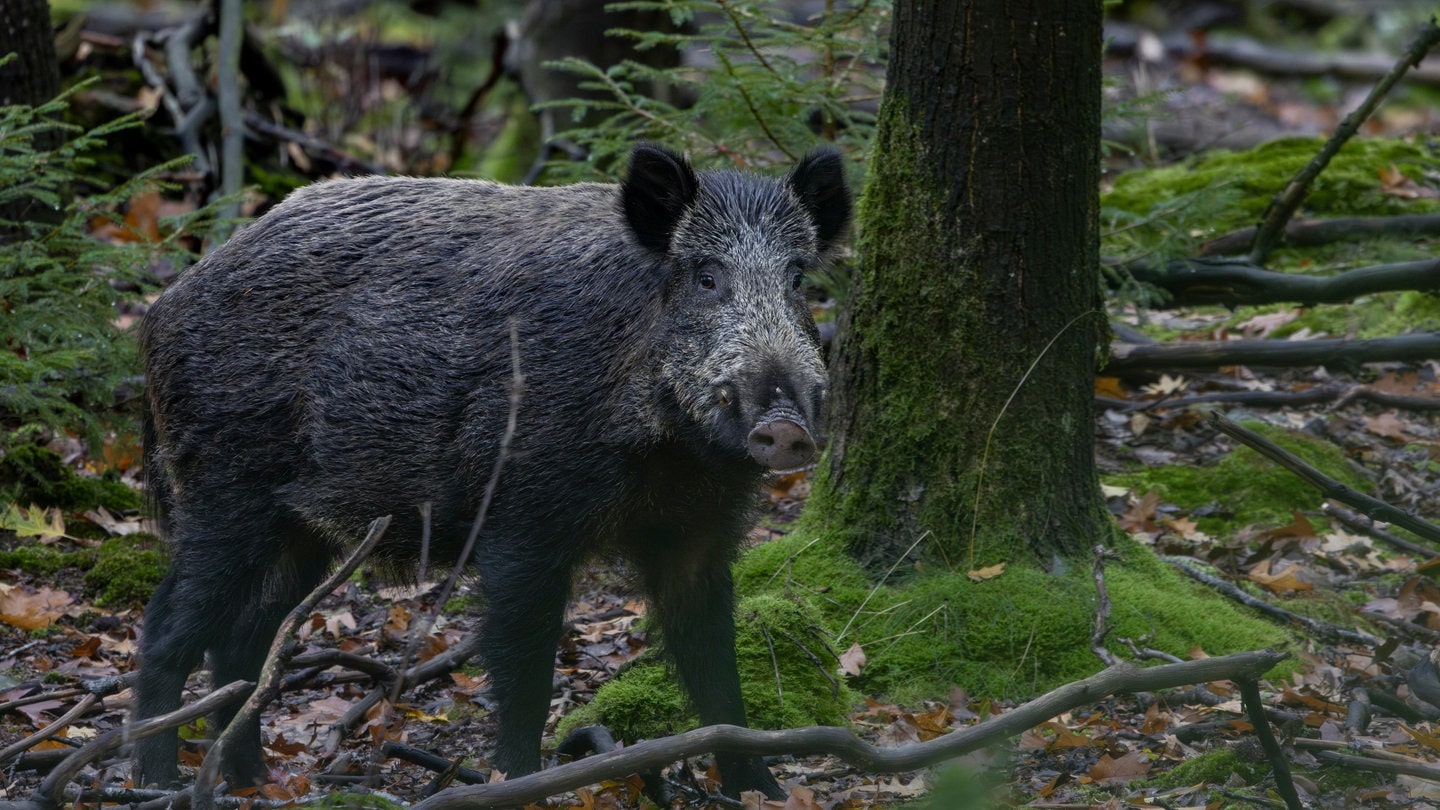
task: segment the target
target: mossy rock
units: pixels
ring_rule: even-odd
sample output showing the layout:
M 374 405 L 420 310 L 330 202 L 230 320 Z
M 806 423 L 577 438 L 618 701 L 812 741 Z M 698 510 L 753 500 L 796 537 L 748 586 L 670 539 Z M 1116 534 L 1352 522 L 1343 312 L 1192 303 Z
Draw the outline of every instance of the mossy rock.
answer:
M 141 501 L 139 494 L 112 477 L 88 478 L 79 475 L 62 461 L 58 454 L 46 448 L 31 444 L 8 448 L 0 462 L 0 503 L 34 504 L 70 511 L 78 511 L 102 506 L 115 511 L 138 510 Z
M 838 664 L 829 644 L 829 634 L 820 622 L 819 614 L 804 603 L 772 594 L 742 599 L 737 607 L 737 659 L 749 726 L 757 728 L 783 728 L 846 724 L 849 708 L 859 700 L 834 672 Z M 557 740 L 579 727 L 595 724 L 606 726 L 619 740 L 653 739 L 698 727 L 698 718 L 689 706 L 672 670 L 653 654 L 624 669 L 598 691 L 592 702 L 566 716 L 556 729 Z
M 1158 467 L 1105 477 L 1106 483 L 1129 488 L 1140 495 L 1153 491 L 1187 512 L 1206 506 L 1217 506 L 1218 514 L 1199 518 L 1197 524 L 1201 531 L 1215 533 L 1250 524 L 1285 525 L 1293 520 L 1293 511 L 1316 507 L 1323 499 L 1317 491 L 1298 477 L 1246 446 L 1239 447 L 1210 467 L 1197 467 L 1181 464 Z M 1282 429 L 1262 422 L 1246 421 L 1243 425 L 1261 434 L 1325 474 L 1361 492 L 1371 490 L 1371 484 L 1347 459 L 1343 450 L 1331 443 L 1304 433 Z
M 111 539 L 102 543 L 96 554 L 95 563 L 85 575 L 85 584 L 95 595 L 95 604 L 104 607 L 120 607 L 147 602 L 168 569 L 168 559 L 161 547 L 160 541 L 152 535 L 139 533 Z
M 912 571 L 904 581 L 869 587 L 859 566 L 845 555 L 842 541 L 797 533 L 749 551 L 736 566 L 737 586 L 745 593 L 781 592 L 809 602 L 831 626 L 840 628 L 839 648 L 859 641 L 869 662 L 854 686 L 865 694 L 884 694 L 901 703 L 944 695 L 957 684 L 974 695 L 995 698 L 1026 698 L 1095 673 L 1102 667 L 1088 648 L 1097 597 L 1088 566 L 1070 566 L 1055 574 L 1024 565 L 1009 565 L 1001 575 L 977 583 L 949 571 Z M 1198 646 L 1215 655 L 1266 647 L 1286 647 L 1292 642 L 1286 631 L 1223 600 L 1178 574 L 1133 540 L 1117 541 L 1125 560 L 1106 567 L 1111 604 L 1111 638 L 1151 636 L 1147 645 L 1182 655 Z

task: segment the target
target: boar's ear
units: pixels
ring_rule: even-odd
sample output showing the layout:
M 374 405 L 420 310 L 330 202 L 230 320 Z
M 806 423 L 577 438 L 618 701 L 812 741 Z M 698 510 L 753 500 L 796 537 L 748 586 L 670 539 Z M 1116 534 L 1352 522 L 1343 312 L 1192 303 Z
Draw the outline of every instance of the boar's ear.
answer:
M 815 227 L 821 252 L 828 252 L 843 234 L 849 222 L 851 210 L 850 196 L 846 184 L 842 157 L 838 150 L 827 146 L 810 151 L 785 178 L 787 183 L 803 204 Z
M 634 147 L 627 175 L 621 187 L 623 209 L 631 229 L 644 247 L 663 252 L 667 250 L 675 227 L 695 198 L 698 188 L 698 181 L 693 170 L 682 156 L 658 144 L 643 142 Z

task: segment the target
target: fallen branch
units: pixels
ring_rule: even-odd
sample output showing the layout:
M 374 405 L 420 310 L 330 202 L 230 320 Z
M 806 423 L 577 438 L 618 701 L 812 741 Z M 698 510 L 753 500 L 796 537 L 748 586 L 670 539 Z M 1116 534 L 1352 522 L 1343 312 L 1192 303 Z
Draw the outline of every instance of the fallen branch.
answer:
M 128 723 L 103 734 L 69 755 L 41 783 L 26 802 L 0 802 L 0 810 L 51 810 L 62 805 L 64 788 L 89 764 L 105 756 L 125 744 L 159 733 L 168 732 L 216 710 L 248 693 L 254 686 L 253 682 L 237 681 L 215 690 L 203 698 L 170 713 Z
M 1320 472 L 1266 438 L 1229 420 L 1221 414 L 1211 414 L 1211 423 L 1216 429 L 1241 442 L 1284 467 L 1321 492 L 1325 497 L 1339 501 L 1357 509 L 1365 516 L 1397 525 L 1426 540 L 1440 543 L 1440 527 L 1428 522 L 1385 502 L 1359 492 Z
M 1119 265 L 1113 272 L 1164 291 L 1170 298 L 1160 306 L 1171 308 L 1206 305 L 1240 306 L 1291 302 L 1303 305 L 1349 302 L 1360 296 L 1383 292 L 1440 289 L 1440 260 L 1432 259 L 1356 268 L 1328 277 L 1272 271 L 1246 260 L 1223 258 L 1172 259 L 1161 266 L 1145 260 Z
M 1433 558 L 1438 554 L 1436 550 L 1407 540 L 1377 527 L 1374 520 L 1367 517 L 1327 502 L 1321 506 L 1322 511 L 1333 517 L 1344 526 L 1416 555 L 1426 560 Z
M 1243 706 L 1252 723 L 1256 735 L 1271 764 L 1277 789 L 1285 803 L 1288 810 L 1302 810 L 1302 805 L 1290 773 L 1288 762 L 1266 719 L 1264 707 L 1257 679 L 1237 679 L 1242 698 Z
M 1351 630 L 1329 623 L 1303 616 L 1276 606 L 1264 600 L 1247 593 L 1232 583 L 1197 569 L 1186 558 L 1172 557 L 1162 557 L 1168 562 L 1193 579 L 1242 604 L 1289 624 L 1303 628 L 1309 633 L 1329 640 L 1360 645 L 1368 648 L 1379 644 L 1381 640 L 1369 634 Z
M 818 727 L 777 731 L 762 731 L 724 725 L 706 727 L 667 738 L 648 741 L 513 780 L 449 788 L 415 805 L 413 810 L 471 810 L 478 807 L 520 806 L 552 795 L 622 775 L 660 767 L 700 753 L 731 754 L 746 756 L 824 754 L 836 756 L 855 767 L 868 772 L 894 773 L 931 766 L 1016 735 L 1048 719 L 1111 694 L 1157 690 L 1222 679 L 1256 680 L 1287 656 L 1273 650 L 1262 650 L 1143 669 L 1128 664 L 1112 667 L 1086 679 L 1066 685 L 995 718 L 930 741 L 883 749 L 864 743 L 846 728 Z
M 1282 240 L 1288 247 L 1316 247 L 1336 243 L 1382 238 L 1405 239 L 1440 236 L 1440 214 L 1412 214 L 1404 215 L 1293 220 L 1286 225 Z M 1200 256 L 1225 256 L 1245 253 L 1253 242 L 1258 228 L 1253 226 L 1222 235 L 1203 243 L 1199 248 Z
M 1102 371 L 1109 373 L 1166 368 L 1214 368 L 1234 365 L 1283 367 L 1313 365 L 1352 368 L 1371 362 L 1417 362 L 1440 357 L 1440 333 L 1426 332 L 1401 337 L 1369 339 L 1323 339 L 1300 341 L 1260 340 L 1242 340 L 1164 344 L 1112 344 L 1110 357 Z
M 1249 68 L 1263 73 L 1286 76 L 1330 76 L 1363 81 L 1376 81 L 1393 69 L 1394 57 L 1383 53 L 1332 52 L 1316 49 L 1301 50 L 1279 47 L 1243 36 L 1207 36 L 1202 45 L 1195 42 L 1187 31 L 1179 31 L 1158 37 L 1170 55 L 1176 58 L 1203 59 L 1210 64 L 1226 64 Z M 1104 27 L 1108 53 L 1133 54 L 1144 31 L 1141 27 L 1117 22 L 1107 22 Z M 1410 80 L 1440 86 L 1440 64 L 1428 61 L 1417 66 L 1409 75 Z
M 1256 264 L 1264 263 L 1278 243 L 1284 228 L 1303 201 L 1312 183 L 1322 172 L 1347 141 L 1354 136 L 1363 122 L 1370 116 L 1390 90 L 1404 74 L 1413 69 L 1440 40 L 1440 28 L 1431 18 L 1391 70 L 1384 75 L 1358 107 L 1348 113 L 1317 155 L 1299 171 L 1275 197 L 1263 215 L 1249 254 L 1250 260 Z

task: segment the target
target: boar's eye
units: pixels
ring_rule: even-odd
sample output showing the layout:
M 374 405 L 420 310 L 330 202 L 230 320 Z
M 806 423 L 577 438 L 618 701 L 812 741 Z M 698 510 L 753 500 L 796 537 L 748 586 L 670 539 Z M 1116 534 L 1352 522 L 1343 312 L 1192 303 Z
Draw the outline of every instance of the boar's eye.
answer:
M 700 286 L 707 290 L 714 290 L 716 287 L 716 279 L 712 268 L 707 266 L 700 269 L 697 275 L 697 280 Z
M 790 268 L 793 274 L 791 281 L 792 285 L 792 291 L 798 291 L 802 286 L 804 279 L 804 268 L 798 261 L 791 263 Z

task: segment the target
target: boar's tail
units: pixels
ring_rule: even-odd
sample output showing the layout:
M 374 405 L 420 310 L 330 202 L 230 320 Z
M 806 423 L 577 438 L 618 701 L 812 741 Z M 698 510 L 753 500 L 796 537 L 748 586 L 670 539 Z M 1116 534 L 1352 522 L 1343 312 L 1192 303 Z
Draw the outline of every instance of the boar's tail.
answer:
M 162 535 L 168 535 L 171 511 L 173 503 L 173 491 L 171 483 L 162 463 L 157 459 L 158 440 L 155 422 L 152 410 L 148 406 L 144 408 L 141 433 L 142 445 L 142 460 L 145 485 L 145 512 L 155 519 Z

